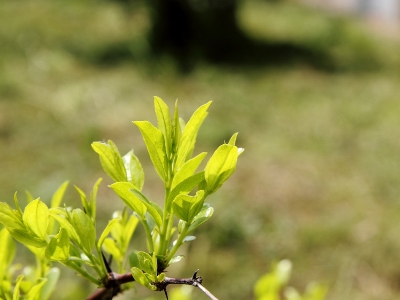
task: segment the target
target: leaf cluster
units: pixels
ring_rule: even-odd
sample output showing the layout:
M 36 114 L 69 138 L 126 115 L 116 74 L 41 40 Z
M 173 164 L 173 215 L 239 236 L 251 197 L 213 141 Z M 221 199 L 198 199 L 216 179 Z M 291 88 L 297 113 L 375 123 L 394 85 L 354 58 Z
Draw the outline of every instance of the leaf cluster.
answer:
M 75 186 L 81 200 L 82 208 L 61 207 L 62 199 L 68 182 L 64 183 L 55 193 L 49 206 L 39 198 L 35 199 L 28 194 L 28 203 L 22 212 L 16 194 L 14 198 L 15 209 L 5 203 L 0 203 L 0 221 L 5 227 L 1 232 L 0 239 L 9 251 L 0 256 L 1 274 L 7 274 L 0 278 L 4 284 L 0 285 L 0 296 L 6 299 L 18 299 L 21 291 L 26 299 L 46 299 L 58 278 L 51 267 L 52 262 L 57 262 L 74 270 L 80 275 L 99 286 L 105 286 L 111 271 L 109 263 L 104 258 L 104 252 L 112 256 L 120 273 L 127 272 L 126 262 L 135 281 L 152 290 L 156 290 L 165 277 L 164 270 L 172 263 L 177 262 L 183 257 L 176 254 L 182 244 L 194 240 L 193 231 L 212 216 L 213 208 L 205 199 L 218 190 L 235 171 L 238 157 L 244 150 L 235 146 L 237 133 L 226 143 L 217 148 L 202 170 L 197 171 L 207 154 L 201 153 L 193 157 L 196 140 L 199 129 L 207 115 L 211 101 L 199 107 L 193 114 L 187 123 L 180 118 L 176 102 L 172 115 L 166 103 L 161 99 L 155 96 L 154 103 L 157 120 L 157 127 L 147 121 L 137 121 L 133 122 L 140 131 L 154 167 L 163 184 L 165 192 L 163 201 L 155 201 L 148 199 L 142 191 L 145 181 L 144 171 L 140 162 L 132 150 L 122 156 L 113 141 L 92 143 L 92 148 L 99 156 L 101 165 L 106 173 L 114 182 L 109 186 L 127 206 L 121 211 L 117 211 L 99 236 L 96 236 L 96 206 L 98 189 L 101 179 L 95 183 L 89 195 Z M 24 287 L 25 283 L 23 275 L 18 277 L 12 290 L 10 283 L 12 273 L 10 264 L 14 255 L 14 243 L 11 237 L 28 247 L 34 254 L 39 262 L 39 273 L 28 289 Z M 129 250 L 129 242 L 140 222 L 146 235 L 146 248 L 138 250 Z M 46 289 L 46 282 L 52 282 Z

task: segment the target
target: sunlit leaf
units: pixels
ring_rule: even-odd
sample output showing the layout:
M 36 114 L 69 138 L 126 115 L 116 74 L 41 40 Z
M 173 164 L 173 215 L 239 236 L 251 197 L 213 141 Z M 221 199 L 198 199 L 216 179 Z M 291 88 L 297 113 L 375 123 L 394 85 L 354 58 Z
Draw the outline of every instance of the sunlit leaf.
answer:
M 207 154 L 206 152 L 201 153 L 195 157 L 185 162 L 181 168 L 177 171 L 173 179 L 171 187 L 172 190 L 179 184 L 185 180 L 189 177 L 192 176 L 204 158 Z
M 109 139 L 108 143 L 100 142 L 93 142 L 92 147 L 95 152 L 99 154 L 100 161 L 102 166 L 104 170 L 114 181 L 118 182 L 122 182 L 127 180 L 125 168 L 122 158 L 115 144 Z
M 47 281 L 47 279 L 45 278 L 41 278 L 37 283 L 32 286 L 27 294 L 25 299 L 28 300 L 38 300 L 42 298 L 40 298 L 40 294 L 41 292 L 43 287 Z
M 168 106 L 165 103 L 162 99 L 158 97 L 154 97 L 154 101 L 155 111 L 157 118 L 158 128 L 162 133 L 164 137 L 166 153 L 169 155 L 171 151 L 172 147 L 172 135 L 171 130 L 172 132 L 171 118 Z
M 124 155 L 123 158 L 124 164 L 126 169 L 127 177 L 128 182 L 129 182 L 136 186 L 138 190 L 142 190 L 144 183 L 144 179 L 145 177 L 143 169 L 141 164 L 139 160 L 134 154 L 133 150 Z
M 157 261 L 155 265 L 154 266 L 153 258 L 148 253 L 141 251 L 140 250 L 137 254 L 137 255 L 139 262 L 140 267 L 144 272 L 149 274 L 152 275 L 156 275 L 157 271 Z
M 64 261 L 68 259 L 70 255 L 69 256 L 70 242 L 67 231 L 65 228 L 61 228 L 58 234 L 52 238 L 46 248 L 46 250 L 45 254 L 47 258 L 47 259 L 51 260 L 60 261 Z
M 134 123 L 140 130 L 144 140 L 151 160 L 155 168 L 157 173 L 163 181 L 165 181 L 166 175 L 166 154 L 163 134 L 159 129 L 153 126 L 150 122 L 146 121 L 136 121 L 132 123 Z
M 61 210 L 55 209 L 50 209 L 50 216 L 54 218 L 60 225 L 61 227 L 66 229 L 68 233 L 68 235 L 76 244 L 80 244 L 80 238 L 76 231 L 74 227 L 70 222 L 71 221 L 67 220 Z
M 41 294 L 41 300 L 48 300 L 55 289 L 57 283 L 60 276 L 60 269 L 54 267 L 49 270 L 45 277 L 47 280 L 42 289 Z
M 202 209 L 194 218 L 189 228 L 188 232 L 190 232 L 194 230 L 199 226 L 208 220 L 212 215 L 214 211 L 215 210 L 211 207 L 206 205 L 204 205 Z
M 192 152 L 195 145 L 196 140 L 198 131 L 202 123 L 208 114 L 207 110 L 211 103 L 211 101 L 200 107 L 195 111 L 190 119 L 186 125 L 184 129 L 178 146 L 176 163 L 174 164 L 178 170 L 185 162 L 188 157 Z
M 6 228 L 4 228 L 0 230 L 0 244 L 2 249 L 0 252 L 0 274 L 5 274 L 5 272 L 8 268 L 13 260 L 15 255 L 16 247 L 15 243 L 11 236 L 9 232 Z M 0 278 L 2 278 L 1 275 Z
M 24 224 L 38 237 L 44 240 L 46 236 L 47 229 L 49 221 L 49 211 L 47 205 L 38 199 L 36 199 L 28 204 L 24 210 L 23 219 Z
M 167 209 L 169 209 L 170 202 L 174 200 L 177 195 L 182 194 L 187 194 L 190 192 L 201 183 L 204 179 L 204 171 L 201 171 L 185 179 L 175 186 L 170 193 L 169 196 L 167 204 Z
M 103 231 L 98 241 L 97 245 L 98 249 L 101 249 L 101 247 L 105 239 L 109 234 L 113 228 L 114 227 L 119 223 L 120 219 L 113 219 L 109 221 L 106 227 Z
M 91 253 L 92 249 L 95 244 L 95 239 L 96 235 L 94 226 L 92 221 L 87 214 L 86 214 L 80 209 L 74 209 L 72 213 L 72 223 L 74 228 L 80 239 L 80 242 L 84 249 L 87 253 Z
M 132 192 L 132 190 L 136 190 L 136 187 L 132 184 L 128 182 L 118 182 L 111 185 L 110 186 L 117 195 L 124 201 L 126 205 L 143 218 L 147 210 L 146 206 L 143 202 L 138 196 L 138 195 Z
M 19 300 L 20 292 L 20 286 L 22 281 L 24 277 L 24 275 L 19 275 L 16 280 L 16 283 L 14 289 L 13 296 L 13 300 Z
M 201 210 L 203 206 L 204 200 L 204 191 L 200 189 L 195 196 L 183 195 L 183 194 L 176 196 L 173 202 L 173 209 L 178 218 L 187 222 L 191 223 L 193 219 Z
M 67 187 L 68 187 L 69 181 L 65 181 L 56 191 L 53 195 L 51 201 L 51 206 L 52 208 L 61 206 L 61 203 Z
M 236 168 L 237 161 L 238 155 L 238 147 L 227 144 L 223 144 L 214 153 L 207 164 L 205 168 L 205 178 L 207 185 L 207 189 L 210 194 L 214 192 L 221 187 L 224 182 L 233 174 Z

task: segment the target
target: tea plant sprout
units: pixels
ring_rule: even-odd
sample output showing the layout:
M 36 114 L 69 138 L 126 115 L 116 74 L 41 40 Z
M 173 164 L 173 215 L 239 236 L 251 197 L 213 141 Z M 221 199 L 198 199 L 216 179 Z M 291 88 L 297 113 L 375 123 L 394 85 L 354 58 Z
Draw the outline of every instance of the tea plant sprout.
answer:
M 38 299 L 47 300 L 54 289 L 60 273 L 54 262 L 72 269 L 79 275 L 100 287 L 86 299 L 111 299 L 122 291 L 131 288 L 133 281 L 153 291 L 164 291 L 168 299 L 167 286 L 173 284 L 182 284 L 191 285 L 200 289 L 211 299 L 217 299 L 202 284 L 202 278 L 197 276 L 197 271 L 189 278 L 167 278 L 164 272 L 168 266 L 181 260 L 183 256 L 179 255 L 179 249 L 185 243 L 195 240 L 194 232 L 213 215 L 213 208 L 206 200 L 222 186 L 235 171 L 239 155 L 245 150 L 236 146 L 237 133 L 233 134 L 229 141 L 218 147 L 208 160 L 203 170 L 197 170 L 208 154 L 204 152 L 193 156 L 198 131 L 207 115 L 211 101 L 199 107 L 186 123 L 180 117 L 176 101 L 173 113 L 162 99 L 155 97 L 154 103 L 157 120 L 157 127 L 147 121 L 134 121 L 142 136 L 152 163 L 164 187 L 164 199 L 158 202 L 148 198 L 142 191 L 145 181 L 144 171 L 140 162 L 132 150 L 122 156 L 113 141 L 92 143 L 92 148 L 99 156 L 100 162 L 105 172 L 113 181 L 110 187 L 126 205 L 122 211 L 114 212 L 113 217 L 98 237 L 96 233 L 97 192 L 101 179 L 97 180 L 89 195 L 75 186 L 82 203 L 82 208 L 72 208 L 63 203 L 62 198 L 69 182 L 62 184 L 48 204 L 39 198 L 35 199 L 28 194 L 27 205 L 22 209 L 16 193 L 14 199 L 15 209 L 6 203 L 0 203 L 0 222 L 4 227 L 0 232 L 0 240 L 5 249 L 0 256 L 0 298 L 16 300 L 22 298 L 32 300 Z M 15 246 L 12 238 L 26 246 L 35 256 L 37 263 L 34 274 L 21 273 L 12 285 L 12 278 L 15 271 L 11 264 L 15 254 Z M 130 241 L 139 223 L 145 232 L 146 244 L 140 249 L 131 250 Z M 107 257 L 112 258 L 115 264 L 111 264 Z

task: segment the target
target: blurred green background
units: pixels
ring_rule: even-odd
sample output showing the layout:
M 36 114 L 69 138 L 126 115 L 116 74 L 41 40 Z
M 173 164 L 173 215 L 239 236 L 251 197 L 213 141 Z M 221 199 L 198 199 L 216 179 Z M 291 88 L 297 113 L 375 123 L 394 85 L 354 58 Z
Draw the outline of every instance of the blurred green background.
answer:
M 290 259 L 294 266 L 291 285 L 302 291 L 310 280 L 326 283 L 330 286 L 328 299 L 400 299 L 400 138 L 400 44 L 397 40 L 370 33 L 361 18 L 332 14 L 291 1 L 245 0 L 212 6 L 212 1 L 189 1 L 193 16 L 186 20 L 184 12 L 177 20 L 196 22 L 176 40 L 164 38 L 174 31 L 157 31 L 163 20 L 158 1 L 44 0 L 33 1 L 22 0 L 0 2 L 0 200 L 11 204 L 15 190 L 22 200 L 26 189 L 46 202 L 61 183 L 68 179 L 87 192 L 99 176 L 104 178 L 99 194 L 100 226 L 104 225 L 114 210 L 121 209 L 122 203 L 106 186 L 110 183 L 90 146 L 92 141 L 113 139 L 123 154 L 133 148 L 147 170 L 144 191 L 150 199 L 162 200 L 162 187 L 150 162 L 138 130 L 131 124 L 133 120 L 154 120 L 153 95 L 159 96 L 171 106 L 178 98 L 182 115 L 186 120 L 200 104 L 213 100 L 209 115 L 199 134 L 197 151 L 212 151 L 239 130 L 238 146 L 245 148 L 236 173 L 211 200 L 216 212 L 211 220 L 198 230 L 196 240 L 180 252 L 188 257 L 168 271 L 169 277 L 188 277 L 198 268 L 206 287 L 221 299 L 253 299 L 252 290 L 255 280 L 268 271 L 272 262 L 285 258 Z M 95 289 L 66 270 L 54 299 L 82 299 Z M 70 187 L 64 200 L 69 205 L 80 206 L 78 194 Z M 138 229 L 131 247 L 143 249 L 142 230 Z M 230 3 L 237 7 L 225 15 L 237 18 L 225 22 L 218 8 L 229 8 Z M 142 287 L 136 294 L 128 292 L 117 299 L 135 299 L 146 293 Z M 231 36 L 220 36 L 224 24 L 236 24 Z M 205 299 L 197 289 L 193 294 L 194 299 Z M 19 262 L 30 254 L 21 249 Z M 164 294 L 149 294 L 155 299 L 164 299 Z

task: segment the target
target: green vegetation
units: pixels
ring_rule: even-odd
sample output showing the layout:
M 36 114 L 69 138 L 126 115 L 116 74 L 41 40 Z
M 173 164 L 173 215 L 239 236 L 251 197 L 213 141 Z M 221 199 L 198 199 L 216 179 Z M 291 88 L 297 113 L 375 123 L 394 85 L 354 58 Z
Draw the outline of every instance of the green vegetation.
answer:
M 241 23 L 247 32 L 260 39 L 279 39 L 329 48 L 338 66 L 338 72 L 322 72 L 305 65 L 252 69 L 229 66 L 219 67 L 200 63 L 189 75 L 182 77 L 168 58 L 152 61 L 146 55 L 145 34 L 150 25 L 145 5 L 138 7 L 128 14 L 115 2 L 70 1 L 66 2 L 41 0 L 39 5 L 26 1 L 1 3 L 0 12 L 0 170 L 1 200 L 12 205 L 15 190 L 21 195 L 26 188 L 49 204 L 55 188 L 67 178 L 86 191 L 91 189 L 94 179 L 104 175 L 90 146 L 92 141 L 113 139 L 123 153 L 134 147 L 137 157 L 145 157 L 145 147 L 138 134 L 132 134 L 131 119 L 152 119 L 152 97 L 160 94 L 168 104 L 179 98 L 181 116 L 187 119 L 193 107 L 197 107 L 209 99 L 213 99 L 212 115 L 198 134 L 199 151 L 217 147 L 222 140 L 228 141 L 232 132 L 240 131 L 240 145 L 246 148 L 237 172 L 217 195 L 214 204 L 215 214 L 197 235 L 195 246 L 184 245 L 182 252 L 188 259 L 171 266 L 174 276 L 186 277 L 201 265 L 201 276 L 207 280 L 207 288 L 223 299 L 253 299 L 253 283 L 269 269 L 271 261 L 289 258 L 295 267 L 289 284 L 302 292 L 310 281 L 315 280 L 329 284 L 328 299 L 398 299 L 400 292 L 398 285 L 399 222 L 400 166 L 398 139 L 400 124 L 398 43 L 369 35 L 359 22 L 324 15 L 320 12 L 291 4 L 267 4 L 245 0 L 240 14 Z M 110 212 L 122 209 L 122 205 L 106 186 L 112 183 L 108 178 L 99 188 L 98 227 L 105 228 Z M 57 299 L 83 299 L 95 288 L 79 282 L 72 272 L 60 277 L 61 285 L 71 287 Z M 106 50 L 119 45 L 128 45 L 134 59 L 110 66 L 93 64 Z M 151 199 L 163 199 L 163 190 L 158 188 L 159 176 L 154 172 L 147 175 L 143 191 Z M 68 189 L 64 201 L 76 207 L 81 205 L 73 189 Z M 146 238 L 138 229 L 132 244 L 138 244 Z M 30 256 L 22 249 L 18 249 L 23 265 Z M 143 159 L 143 169 L 149 168 L 151 161 Z M 205 296 L 192 293 L 194 299 Z M 153 299 L 163 299 L 159 293 Z M 223 210 L 227 202 L 230 210 Z

